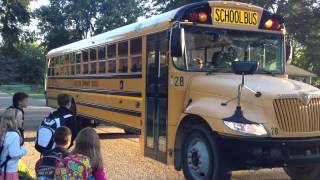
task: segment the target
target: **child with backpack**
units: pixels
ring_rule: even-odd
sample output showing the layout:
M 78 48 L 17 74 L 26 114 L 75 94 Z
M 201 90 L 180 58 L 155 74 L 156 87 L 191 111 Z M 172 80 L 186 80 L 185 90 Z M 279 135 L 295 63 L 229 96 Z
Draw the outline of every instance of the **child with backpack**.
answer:
M 54 179 L 55 171 L 56 167 L 57 167 L 61 160 L 69 155 L 69 153 L 67 149 L 70 145 L 71 143 L 71 138 L 72 134 L 70 129 L 68 127 L 62 126 L 58 128 L 57 128 L 54 134 L 53 138 L 56 145 L 54 149 L 47 151 L 42 154 L 42 156 L 37 162 L 35 167 L 37 179 Z
M 103 164 L 100 146 L 100 140 L 98 135 L 95 131 L 95 130 L 89 127 L 86 128 L 80 131 L 76 139 L 75 144 L 74 150 L 71 152 L 74 154 L 81 154 L 86 156 L 90 158 L 92 165 L 93 172 L 93 176 L 95 180 L 105 180 L 107 179 L 105 171 Z
M 75 116 L 71 110 L 71 102 L 72 98 L 70 95 L 66 94 L 59 94 L 57 98 L 57 102 L 59 106 L 59 108 L 54 112 L 44 119 L 41 124 L 37 131 L 37 135 L 35 148 L 41 153 L 53 149 L 55 145 L 54 143 L 53 136 L 55 130 L 61 126 L 65 126 L 69 128 L 72 132 L 71 143 L 72 144 L 78 132 L 78 123 L 76 120 Z
M 20 126 L 19 123 L 20 123 L 18 119 L 17 120 L 16 111 L 13 109 L 8 109 L 2 114 L 0 124 L 0 144 L 1 160 L 0 158 L 1 166 L 1 173 L 0 180 L 19 180 L 17 170 L 18 172 L 18 163 L 19 159 L 27 154 L 27 152 L 26 148 L 22 145 L 23 143 L 23 139 L 21 135 L 19 130 L 18 130 Z
M 19 124 L 19 130 L 22 137 L 23 139 L 24 137 L 24 131 L 23 127 L 24 119 L 24 108 L 26 108 L 28 104 L 28 97 L 29 97 L 26 93 L 22 92 L 18 92 L 14 94 L 12 100 L 12 105 L 6 109 L 10 110 L 8 109 L 13 109 L 15 112 L 16 119 L 18 120 Z

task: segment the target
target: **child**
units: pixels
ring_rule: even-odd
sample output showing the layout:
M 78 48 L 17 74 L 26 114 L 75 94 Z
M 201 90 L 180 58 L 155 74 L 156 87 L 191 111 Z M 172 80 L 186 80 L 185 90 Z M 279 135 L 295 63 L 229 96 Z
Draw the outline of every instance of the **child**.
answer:
M 68 127 L 62 126 L 58 128 L 57 128 L 55 132 L 53 137 L 55 144 L 55 148 L 49 151 L 43 153 L 43 156 L 55 156 L 59 158 L 64 158 L 69 155 L 69 153 L 67 149 L 70 147 L 71 143 L 72 132 L 71 131 Z
M 8 109 L 14 109 L 15 111 L 16 119 L 18 120 L 19 124 L 19 130 L 22 137 L 24 138 L 24 131 L 23 127 L 24 119 L 24 111 L 23 109 L 27 107 L 28 103 L 28 97 L 29 97 L 26 93 L 22 92 L 18 92 L 13 95 L 12 104 Z
M 72 143 L 78 133 L 78 124 L 75 117 L 73 112 L 71 110 L 71 102 L 72 98 L 70 95 L 66 94 L 59 94 L 57 98 L 57 102 L 59 107 L 54 113 L 58 114 L 58 117 L 68 115 L 68 114 L 71 115 L 71 116 L 63 120 L 63 122 L 61 122 L 61 126 L 65 126 L 69 128 L 71 130 L 72 134 Z
M 72 134 L 70 129 L 64 126 L 60 126 L 62 127 L 57 128 L 53 136 L 55 144 L 56 144 L 55 148 L 49 151 L 44 152 L 41 157 L 36 164 L 35 168 L 36 172 L 37 179 L 54 179 L 56 167 L 57 165 L 61 160 L 69 155 L 69 153 L 67 149 L 70 145 L 71 143 L 71 138 Z
M 100 142 L 99 137 L 95 131 L 95 130 L 89 127 L 80 131 L 76 139 L 75 143 L 75 147 L 72 153 L 75 154 L 81 154 L 86 156 L 90 158 L 92 165 L 93 171 L 93 175 L 95 180 L 104 180 L 106 179 L 106 175 L 104 169 L 100 147 Z
M 19 131 L 18 129 L 19 127 L 19 123 L 16 117 L 16 113 L 14 109 L 8 109 L 2 114 L 0 124 L 0 134 L 1 140 L 3 143 L 3 148 L 1 152 L 1 169 L 2 173 L 0 177 L 0 180 L 18 180 L 18 162 L 20 158 L 27 154 L 27 151 L 25 147 L 21 146 L 22 140 L 23 141 Z

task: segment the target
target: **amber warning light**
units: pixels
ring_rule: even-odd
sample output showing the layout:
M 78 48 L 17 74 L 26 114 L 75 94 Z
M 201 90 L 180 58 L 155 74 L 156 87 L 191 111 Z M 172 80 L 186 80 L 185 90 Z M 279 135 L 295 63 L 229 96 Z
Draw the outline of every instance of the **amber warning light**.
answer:
M 267 30 L 271 30 L 280 31 L 284 28 L 283 22 L 284 21 L 280 19 L 275 17 L 268 17 L 264 19 L 265 20 L 261 22 L 264 24 L 260 24 L 263 26 L 259 26 L 262 28 Z
M 189 15 L 189 16 L 188 20 L 192 22 L 195 22 L 206 23 L 208 19 L 208 14 L 205 12 L 202 11 L 198 13 L 196 12 L 191 12 Z

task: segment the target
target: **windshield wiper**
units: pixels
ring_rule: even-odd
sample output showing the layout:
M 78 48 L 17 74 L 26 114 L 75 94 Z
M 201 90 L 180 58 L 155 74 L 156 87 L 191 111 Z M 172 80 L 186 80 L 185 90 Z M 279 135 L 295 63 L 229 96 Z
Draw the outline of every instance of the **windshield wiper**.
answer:
M 217 69 L 213 69 L 209 71 L 208 71 L 206 75 L 211 75 L 213 73 L 218 73 L 216 72 L 225 73 L 229 72 L 231 71 L 223 68 L 215 68 Z
M 262 68 L 259 68 L 257 72 L 261 72 L 267 74 L 271 74 L 269 75 L 275 76 L 276 75 L 274 71 L 267 70 Z

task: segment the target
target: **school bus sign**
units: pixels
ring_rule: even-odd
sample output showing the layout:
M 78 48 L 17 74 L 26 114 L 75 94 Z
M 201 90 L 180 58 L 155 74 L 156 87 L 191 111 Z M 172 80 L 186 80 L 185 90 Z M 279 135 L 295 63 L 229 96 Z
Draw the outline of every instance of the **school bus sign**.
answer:
M 213 22 L 216 23 L 231 24 L 238 25 L 257 26 L 260 21 L 259 20 L 260 15 L 259 14 L 258 12 L 246 10 L 232 9 L 228 8 L 224 8 L 216 7 L 218 8 L 213 8 Z

